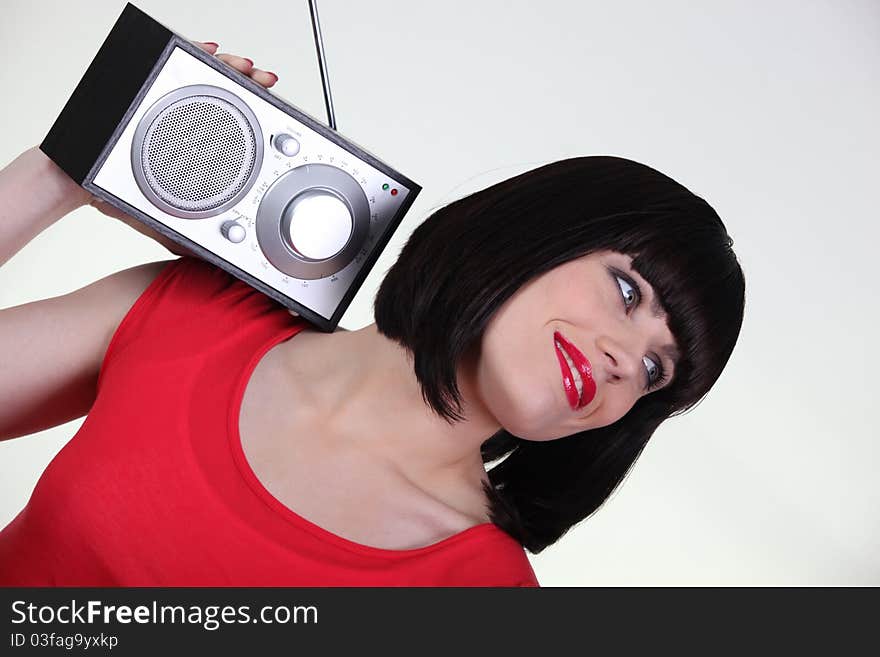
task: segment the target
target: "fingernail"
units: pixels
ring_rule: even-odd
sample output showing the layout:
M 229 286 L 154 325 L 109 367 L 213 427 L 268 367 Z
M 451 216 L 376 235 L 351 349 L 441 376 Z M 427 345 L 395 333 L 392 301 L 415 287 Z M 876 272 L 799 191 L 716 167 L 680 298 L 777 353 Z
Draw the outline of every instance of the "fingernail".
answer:
M 246 60 L 253 68 L 254 63 L 251 59 L 247 58 L 242 58 Z
M 219 44 L 212 42 L 204 42 L 205 44 L 210 46 L 219 47 Z
M 267 71 L 268 74 L 272 75 L 275 79 L 276 83 L 277 82 L 279 78 L 275 73 Z

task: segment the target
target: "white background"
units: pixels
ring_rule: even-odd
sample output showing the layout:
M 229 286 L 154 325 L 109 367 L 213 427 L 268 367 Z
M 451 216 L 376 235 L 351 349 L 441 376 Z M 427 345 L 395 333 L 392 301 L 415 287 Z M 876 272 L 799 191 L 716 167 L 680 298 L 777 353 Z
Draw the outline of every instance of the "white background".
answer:
M 655 2 L 449 0 L 442 2 L 320 0 L 319 6 L 339 130 L 423 186 L 421 194 L 340 323 L 351 330 L 372 322 L 371 305 L 376 289 L 411 231 L 435 208 L 472 191 L 549 161 L 577 155 L 609 154 L 634 159 L 664 172 L 707 200 L 723 218 L 748 280 L 743 332 L 729 365 L 711 393 L 693 412 L 662 424 L 621 489 L 595 514 L 531 561 L 543 586 L 632 585 L 880 585 L 880 448 L 874 415 L 880 370 L 877 340 L 876 247 L 880 234 L 875 190 L 880 169 L 880 5 L 873 1 Z M 63 1 L 5 0 L 0 7 L 0 167 L 43 139 L 125 4 L 117 0 Z M 306 1 L 139 0 L 137 6 L 187 38 L 220 42 L 220 51 L 241 54 L 281 76 L 274 91 L 316 118 L 326 120 Z M 90 208 L 82 208 L 43 233 L 0 269 L 0 308 L 62 294 L 134 264 L 173 257 L 157 244 Z M 83 422 L 78 420 L 45 432 L 0 443 L 0 528 L 23 507 L 43 469 Z

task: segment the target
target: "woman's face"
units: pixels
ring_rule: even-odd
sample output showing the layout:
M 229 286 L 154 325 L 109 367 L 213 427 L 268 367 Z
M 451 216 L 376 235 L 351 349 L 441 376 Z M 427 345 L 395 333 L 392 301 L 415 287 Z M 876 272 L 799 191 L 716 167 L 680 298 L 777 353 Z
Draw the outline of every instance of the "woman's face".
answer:
M 612 424 L 626 414 L 640 397 L 665 386 L 675 373 L 675 341 L 664 316 L 653 315 L 654 289 L 630 267 L 631 257 L 614 251 L 601 251 L 565 263 L 527 283 L 500 307 L 483 333 L 474 381 L 483 404 L 505 430 L 525 440 L 549 440 Z M 578 405 L 580 381 L 573 389 L 557 352 L 555 333 L 559 333 L 589 360 L 592 383 L 582 377 L 585 396 L 594 391 L 591 401 L 579 408 L 572 408 L 572 401 Z M 665 383 L 659 382 L 662 371 Z

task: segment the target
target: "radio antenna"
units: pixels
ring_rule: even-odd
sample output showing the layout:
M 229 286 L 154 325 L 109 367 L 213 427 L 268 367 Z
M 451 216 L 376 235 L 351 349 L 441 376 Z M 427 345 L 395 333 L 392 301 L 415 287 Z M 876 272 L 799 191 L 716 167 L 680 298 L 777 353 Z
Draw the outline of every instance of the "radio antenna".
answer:
M 336 125 L 330 88 L 323 46 L 322 36 L 320 26 L 318 14 L 315 0 L 309 0 L 309 5 L 315 41 L 319 62 L 319 66 L 328 118 L 329 126 L 331 129 L 336 130 Z

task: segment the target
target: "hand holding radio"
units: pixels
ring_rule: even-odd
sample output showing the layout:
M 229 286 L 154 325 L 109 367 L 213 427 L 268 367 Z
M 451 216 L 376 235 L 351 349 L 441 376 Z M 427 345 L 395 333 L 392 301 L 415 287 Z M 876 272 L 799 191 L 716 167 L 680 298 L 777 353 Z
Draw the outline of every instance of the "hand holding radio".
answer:
M 83 204 L 87 203 L 104 214 L 121 221 L 135 230 L 159 243 L 172 253 L 179 256 L 193 255 L 189 250 L 152 229 L 121 210 L 88 193 L 77 185 L 78 192 L 85 194 Z M 233 68 L 246 75 L 262 86 L 268 88 L 274 85 L 278 79 L 276 74 L 256 68 L 251 60 L 240 56 L 224 53 L 214 55 L 219 47 L 217 43 L 193 41 L 194 45 L 213 55 Z

